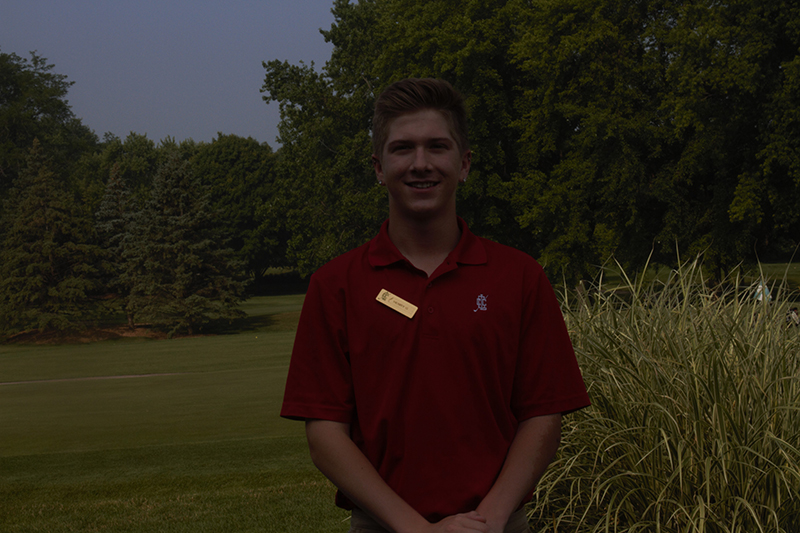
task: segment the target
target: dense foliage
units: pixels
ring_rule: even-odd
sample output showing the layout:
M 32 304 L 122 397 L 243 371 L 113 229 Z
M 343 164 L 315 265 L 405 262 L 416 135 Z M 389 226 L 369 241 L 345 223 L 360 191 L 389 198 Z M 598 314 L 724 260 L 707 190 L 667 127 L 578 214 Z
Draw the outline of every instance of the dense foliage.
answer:
M 52 171 L 57 173 L 60 178 L 67 179 L 73 167 L 84 151 L 91 149 L 96 142 L 96 136 L 75 117 L 65 98 L 72 81 L 68 82 L 65 75 L 52 72 L 53 66 L 35 52 L 30 54 L 30 59 L 23 58 L 13 53 L 0 53 L 0 195 L 5 196 L 26 164 L 27 156 L 34 139 L 38 139 L 44 151 L 52 162 Z
M 0 232 L 0 337 L 29 330 L 56 331 L 86 329 L 98 316 L 124 312 L 131 327 L 144 323 L 173 332 L 195 333 L 211 321 L 239 316 L 237 305 L 246 293 L 246 266 L 254 279 L 263 274 L 272 258 L 268 255 L 277 245 L 268 229 L 259 230 L 258 210 L 269 193 L 270 148 L 249 139 L 221 135 L 213 143 L 176 142 L 169 137 L 158 143 L 132 132 L 123 140 L 107 133 L 102 143 L 74 116 L 65 98 L 70 83 L 34 52 L 29 60 L 0 53 Z
M 374 179 L 368 165 L 369 110 L 378 92 L 392 81 L 409 76 L 438 76 L 449 80 L 466 94 L 474 156 L 472 176 L 459 195 L 460 212 L 478 233 L 522 248 L 542 260 L 551 272 L 573 279 L 588 276 L 611 254 L 626 265 L 640 265 L 653 251 L 656 260 L 671 265 L 677 247 L 682 253 L 705 253 L 705 265 L 717 276 L 742 260 L 788 257 L 800 241 L 800 123 L 799 90 L 800 8 L 793 2 L 632 1 L 502 0 L 478 1 L 336 0 L 333 7 L 334 25 L 322 34 L 335 48 L 322 71 L 277 61 L 266 63 L 265 99 L 279 102 L 283 114 L 277 179 L 288 190 L 302 190 L 298 195 L 280 195 L 291 240 L 291 261 L 307 272 L 375 230 L 383 212 L 376 208 Z M 321 222 L 300 223 L 307 216 L 324 216 Z
M 38 140 L 34 140 L 27 162 L 10 191 L 3 212 L 3 225 L 6 229 L 0 250 L 0 332 L 33 328 L 66 330 L 79 329 L 95 309 L 92 300 L 100 290 L 98 265 L 102 256 L 100 248 L 94 244 L 91 220 L 77 208 L 71 196 L 57 180 Z
M 123 266 L 120 276 L 121 283 L 128 291 L 125 308 L 128 314 L 170 329 L 170 333 L 181 331 L 191 333 L 211 320 L 236 318 L 242 314 L 237 305 L 244 295 L 244 277 L 241 267 L 233 258 L 233 249 L 227 248 L 223 235 L 215 225 L 209 209 L 210 195 L 195 176 L 188 161 L 182 160 L 178 153 L 173 153 L 157 172 L 150 196 L 144 206 L 131 219 L 121 243 Z

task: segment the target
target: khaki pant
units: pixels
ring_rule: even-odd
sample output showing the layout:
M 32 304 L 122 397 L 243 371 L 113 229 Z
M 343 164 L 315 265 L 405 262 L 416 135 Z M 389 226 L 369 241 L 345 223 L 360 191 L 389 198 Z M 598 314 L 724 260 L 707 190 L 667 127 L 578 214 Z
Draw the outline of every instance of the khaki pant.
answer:
M 357 508 L 352 511 L 351 526 L 348 533 L 390 533 L 367 514 Z M 530 533 L 525 510 L 521 509 L 511 515 L 503 533 Z

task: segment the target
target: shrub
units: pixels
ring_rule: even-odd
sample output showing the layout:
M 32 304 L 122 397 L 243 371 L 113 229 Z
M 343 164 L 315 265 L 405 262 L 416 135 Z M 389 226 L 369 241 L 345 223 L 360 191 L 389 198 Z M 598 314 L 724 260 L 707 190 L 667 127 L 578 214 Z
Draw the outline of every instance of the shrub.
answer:
M 664 281 L 626 280 L 624 291 L 605 291 L 600 282 L 591 295 L 579 294 L 565 300 L 566 318 L 592 402 L 592 407 L 565 417 L 562 442 L 558 457 L 537 487 L 531 517 L 536 531 L 602 532 L 800 532 L 800 413 L 800 328 L 786 326 L 786 304 L 755 300 L 755 286 L 741 287 L 737 278 L 715 288 L 707 288 L 698 262 L 684 264 Z

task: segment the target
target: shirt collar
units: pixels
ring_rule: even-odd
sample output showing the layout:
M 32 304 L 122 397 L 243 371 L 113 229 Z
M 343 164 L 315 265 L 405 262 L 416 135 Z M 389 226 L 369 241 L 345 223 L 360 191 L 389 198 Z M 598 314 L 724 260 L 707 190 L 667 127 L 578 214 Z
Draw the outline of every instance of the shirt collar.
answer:
M 461 237 L 457 245 L 449 255 L 448 259 L 459 264 L 484 264 L 487 260 L 486 252 L 482 241 L 470 231 L 466 223 L 462 218 L 458 216 L 458 224 L 461 231 Z M 383 223 L 377 236 L 372 239 L 369 244 L 368 259 L 371 266 L 376 267 L 387 266 L 397 262 L 408 262 L 388 236 L 388 219 Z

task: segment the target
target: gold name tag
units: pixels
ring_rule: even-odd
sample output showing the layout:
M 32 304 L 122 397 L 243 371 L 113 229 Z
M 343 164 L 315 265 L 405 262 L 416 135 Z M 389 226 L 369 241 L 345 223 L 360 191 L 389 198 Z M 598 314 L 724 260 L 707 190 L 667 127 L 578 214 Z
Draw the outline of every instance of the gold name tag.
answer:
M 384 289 L 382 289 L 376 298 L 377 301 L 396 311 L 410 319 L 414 316 L 418 308 L 412 304 L 395 295 Z

